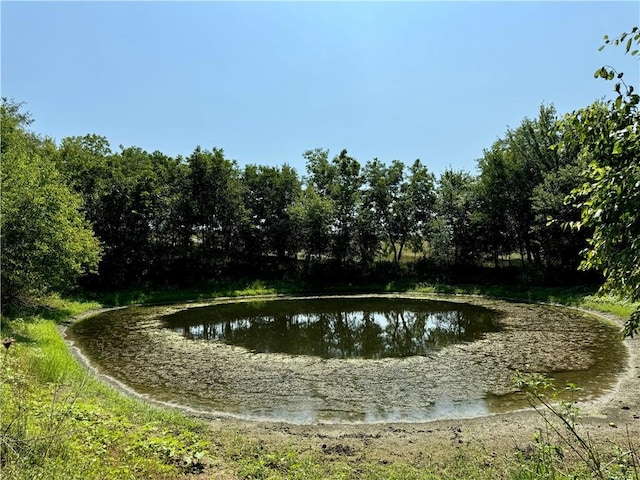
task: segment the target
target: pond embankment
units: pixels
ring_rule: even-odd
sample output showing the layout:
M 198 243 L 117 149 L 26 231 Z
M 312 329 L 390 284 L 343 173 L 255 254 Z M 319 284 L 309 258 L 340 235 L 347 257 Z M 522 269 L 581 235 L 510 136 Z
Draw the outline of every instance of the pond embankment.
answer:
M 562 378 L 567 367 L 587 372 L 594 362 L 604 364 L 618 361 L 618 365 L 603 365 L 577 383 L 591 382 L 593 390 L 578 403 L 581 414 L 579 423 L 595 440 L 624 442 L 627 437 L 640 439 L 640 345 L 638 339 L 626 339 L 619 344 L 612 358 L 602 362 L 603 351 L 590 349 L 590 344 L 599 344 L 598 330 L 588 335 L 574 323 L 576 318 L 584 319 L 585 314 L 595 322 L 606 321 L 621 326 L 621 320 L 611 316 L 546 305 L 521 304 L 476 297 L 439 295 L 434 298 L 457 302 L 470 302 L 499 310 L 502 315 L 503 329 L 492 338 L 490 333 L 482 340 L 459 346 L 449 353 L 451 368 L 435 367 L 451 378 L 466 370 L 480 384 L 492 383 L 493 388 L 507 388 L 508 379 L 497 383 L 495 370 L 509 372 L 515 370 L 557 372 L 553 375 Z M 440 419 L 429 421 L 394 421 L 393 416 L 382 422 L 334 421 L 296 422 L 296 418 L 262 422 L 231 415 L 207 414 L 203 409 L 191 409 L 191 414 L 209 420 L 212 429 L 221 433 L 232 431 L 270 442 L 292 442 L 328 453 L 359 455 L 369 459 L 398 457 L 408 461 L 418 461 L 425 451 L 435 452 L 442 448 L 471 443 L 492 450 L 510 448 L 528 442 L 544 422 L 534 410 L 526 409 L 503 413 L 497 408 L 493 411 L 471 412 L 470 418 Z M 285 356 L 270 364 L 267 354 L 241 354 L 232 347 L 227 353 L 236 352 L 228 358 L 242 361 L 244 368 L 226 368 L 238 376 L 227 380 L 233 382 L 252 375 L 256 393 L 290 391 L 291 385 L 281 388 L 283 378 L 278 369 L 286 369 L 289 379 L 295 379 L 296 364 L 311 384 L 329 377 L 341 401 L 350 390 L 353 396 L 379 402 L 394 391 L 402 398 L 406 398 L 401 388 L 390 388 L 389 382 L 407 373 L 396 369 L 403 362 L 388 359 L 369 369 L 350 361 L 352 373 L 340 371 L 339 362 L 332 363 L 302 360 L 297 363 Z M 155 342 L 146 342 L 168 359 L 181 352 L 174 349 L 183 342 L 173 339 L 170 357 Z M 128 361 L 140 358 L 144 362 L 150 361 L 138 343 Z M 256 377 L 246 365 L 254 364 L 271 373 Z M 554 317 L 554 328 L 541 328 L 541 323 L 551 311 Z M 133 393 L 126 382 L 111 381 L 113 385 Z M 181 373 L 173 367 L 168 373 L 167 381 Z M 429 371 L 429 365 L 423 364 L 414 371 Z M 487 359 L 501 359 L 489 369 Z M 357 380 L 361 385 L 353 383 L 355 370 L 362 374 Z M 193 343 L 184 343 L 194 356 Z M 166 313 L 173 307 L 162 306 Z M 492 394 L 508 393 L 497 390 Z M 159 331 L 156 326 L 149 331 Z M 95 372 L 101 376 L 100 367 Z

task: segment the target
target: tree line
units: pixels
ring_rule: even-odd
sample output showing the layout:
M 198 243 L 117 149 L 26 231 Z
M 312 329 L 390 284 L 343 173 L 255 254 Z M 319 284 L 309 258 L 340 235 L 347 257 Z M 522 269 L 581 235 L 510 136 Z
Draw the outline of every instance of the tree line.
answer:
M 3 184 L 3 292 L 11 293 L 49 283 L 26 270 L 33 269 L 56 285 L 72 271 L 81 272 L 82 265 L 93 269 L 92 284 L 113 288 L 152 283 L 187 284 L 215 278 L 253 274 L 368 275 L 381 263 L 388 269 L 399 268 L 408 250 L 430 267 L 479 265 L 487 260 L 500 267 L 502 259 L 519 252 L 519 263 L 533 271 L 574 272 L 580 261 L 579 251 L 585 248 L 588 228 L 576 233 L 561 226 L 580 217 L 580 210 L 563 200 L 578 184 L 581 161 L 574 148 L 554 149 L 560 138 L 554 107 L 542 105 L 537 119 L 526 119 L 483 153 L 477 177 L 463 170 L 446 169 L 437 179 L 419 159 L 407 166 L 399 160 L 386 164 L 375 158 L 362 164 L 345 150 L 334 156 L 320 148 L 305 152 L 306 172 L 301 176 L 292 167 L 251 165 L 241 168 L 218 148 L 209 150 L 198 147 L 187 157 L 172 157 L 130 146 L 114 152 L 106 138 L 93 134 L 62 139 L 59 145 L 26 129 L 31 120 L 19 104 L 5 99 L 2 106 Z M 45 252 L 54 253 L 60 264 L 46 262 Z M 40 249 L 44 259 L 33 264 Z
M 135 147 L 121 147 L 115 152 L 105 137 L 94 134 L 64 138 L 59 143 L 29 130 L 32 119 L 16 101 L 2 98 L 2 152 L 2 300 L 4 306 L 22 297 L 71 286 L 78 277 L 92 288 L 118 288 L 144 284 L 186 285 L 219 278 L 288 276 L 320 280 L 373 280 L 406 271 L 419 278 L 441 281 L 475 281 L 473 270 L 491 264 L 494 272 L 515 270 L 502 268 L 515 254 L 517 270 L 512 280 L 547 283 L 575 279 L 578 266 L 602 272 L 614 290 L 640 297 L 638 210 L 638 97 L 630 86 L 618 81 L 616 101 L 601 101 L 560 118 L 552 105 L 541 105 L 537 118 L 525 118 L 517 128 L 510 128 L 477 160 L 478 174 L 448 168 L 437 178 L 420 159 L 408 165 L 397 159 L 387 164 L 375 158 L 362 163 L 344 150 L 334 157 L 322 147 L 304 152 L 306 171 L 301 175 L 286 163 L 281 166 L 249 165 L 241 168 L 219 148 L 195 148 L 190 155 L 173 157 Z M 611 80 L 614 71 L 603 68 L 595 74 Z M 409 250 L 416 262 L 402 262 Z M 629 36 L 637 45 L 639 35 L 636 29 Z

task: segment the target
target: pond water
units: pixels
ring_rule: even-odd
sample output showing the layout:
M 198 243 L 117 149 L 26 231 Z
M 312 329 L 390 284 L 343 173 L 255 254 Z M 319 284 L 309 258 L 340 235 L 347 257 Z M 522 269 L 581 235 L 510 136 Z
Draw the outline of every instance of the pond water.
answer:
M 383 295 L 373 296 L 262 300 L 220 301 L 207 305 L 180 305 L 130 308 L 111 311 L 77 322 L 67 332 L 67 338 L 100 374 L 153 401 L 189 408 L 205 415 L 300 423 L 419 421 L 484 415 L 527 406 L 512 382 L 515 371 L 548 373 L 561 382 L 571 381 L 584 388 L 578 400 L 589 400 L 611 389 L 627 358 L 617 327 L 582 312 L 565 308 L 475 299 L 441 301 Z
M 241 346 L 256 352 L 319 356 L 323 358 L 362 358 L 373 359 L 422 355 L 454 343 L 479 339 L 484 332 L 497 330 L 497 312 L 482 307 L 471 305 L 458 305 L 445 302 L 405 299 L 355 298 L 334 298 L 332 299 L 286 300 L 259 302 L 244 302 L 188 309 L 163 317 L 166 326 L 188 339 L 218 341 Z

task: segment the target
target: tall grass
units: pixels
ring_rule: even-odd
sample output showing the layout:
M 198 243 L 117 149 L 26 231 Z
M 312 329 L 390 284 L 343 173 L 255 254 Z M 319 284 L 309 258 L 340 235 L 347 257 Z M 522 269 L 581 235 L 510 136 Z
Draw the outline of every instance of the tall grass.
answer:
M 208 443 L 201 433 L 205 425 L 174 412 L 159 410 L 124 396 L 92 378 L 71 356 L 55 321 L 39 317 L 2 319 L 2 335 L 15 337 L 15 342 L 0 354 L 0 371 L 2 382 L 0 386 L 0 477 L 4 479 L 55 479 L 178 478 L 189 473 L 203 471 L 208 455 Z M 82 311 L 77 305 L 68 308 Z M 86 304 L 87 308 L 94 308 L 94 304 Z
M 52 321 L 39 319 L 25 324 L 21 336 L 32 339 L 37 346 L 33 347 L 26 358 L 28 363 L 25 368 L 41 383 L 63 383 L 81 381 L 85 373 L 79 364 L 71 359 L 56 324 Z

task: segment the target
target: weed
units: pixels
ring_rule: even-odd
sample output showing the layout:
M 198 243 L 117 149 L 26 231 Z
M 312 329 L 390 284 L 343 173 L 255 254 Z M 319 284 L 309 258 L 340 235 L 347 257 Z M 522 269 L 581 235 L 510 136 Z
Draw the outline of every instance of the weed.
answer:
M 520 466 L 525 465 L 530 467 L 520 470 L 534 475 L 516 478 L 556 479 L 577 478 L 563 470 L 567 453 L 572 453 L 584 467 L 589 476 L 603 480 L 623 479 L 632 478 L 638 480 L 638 456 L 629 436 L 629 449 L 625 450 L 616 446 L 613 461 L 605 462 L 602 453 L 593 442 L 588 432 L 583 431 L 577 422 L 579 410 L 575 402 L 559 400 L 559 393 L 552 379 L 541 374 L 524 375 L 517 371 L 515 378 L 516 384 L 524 391 L 531 406 L 541 417 L 544 421 L 545 428 L 538 431 L 533 440 L 533 446 L 530 452 L 519 451 Z M 564 389 L 569 392 L 576 392 L 579 388 L 573 384 L 567 384 Z
M 173 412 L 161 411 L 123 396 L 92 378 L 71 357 L 54 321 L 37 317 L 3 320 L 3 335 L 10 335 L 15 339 L 0 357 L 0 408 L 0 476 L 4 479 L 59 478 L 70 479 L 171 478 L 205 471 L 209 463 L 209 444 L 200 432 L 202 425 Z

